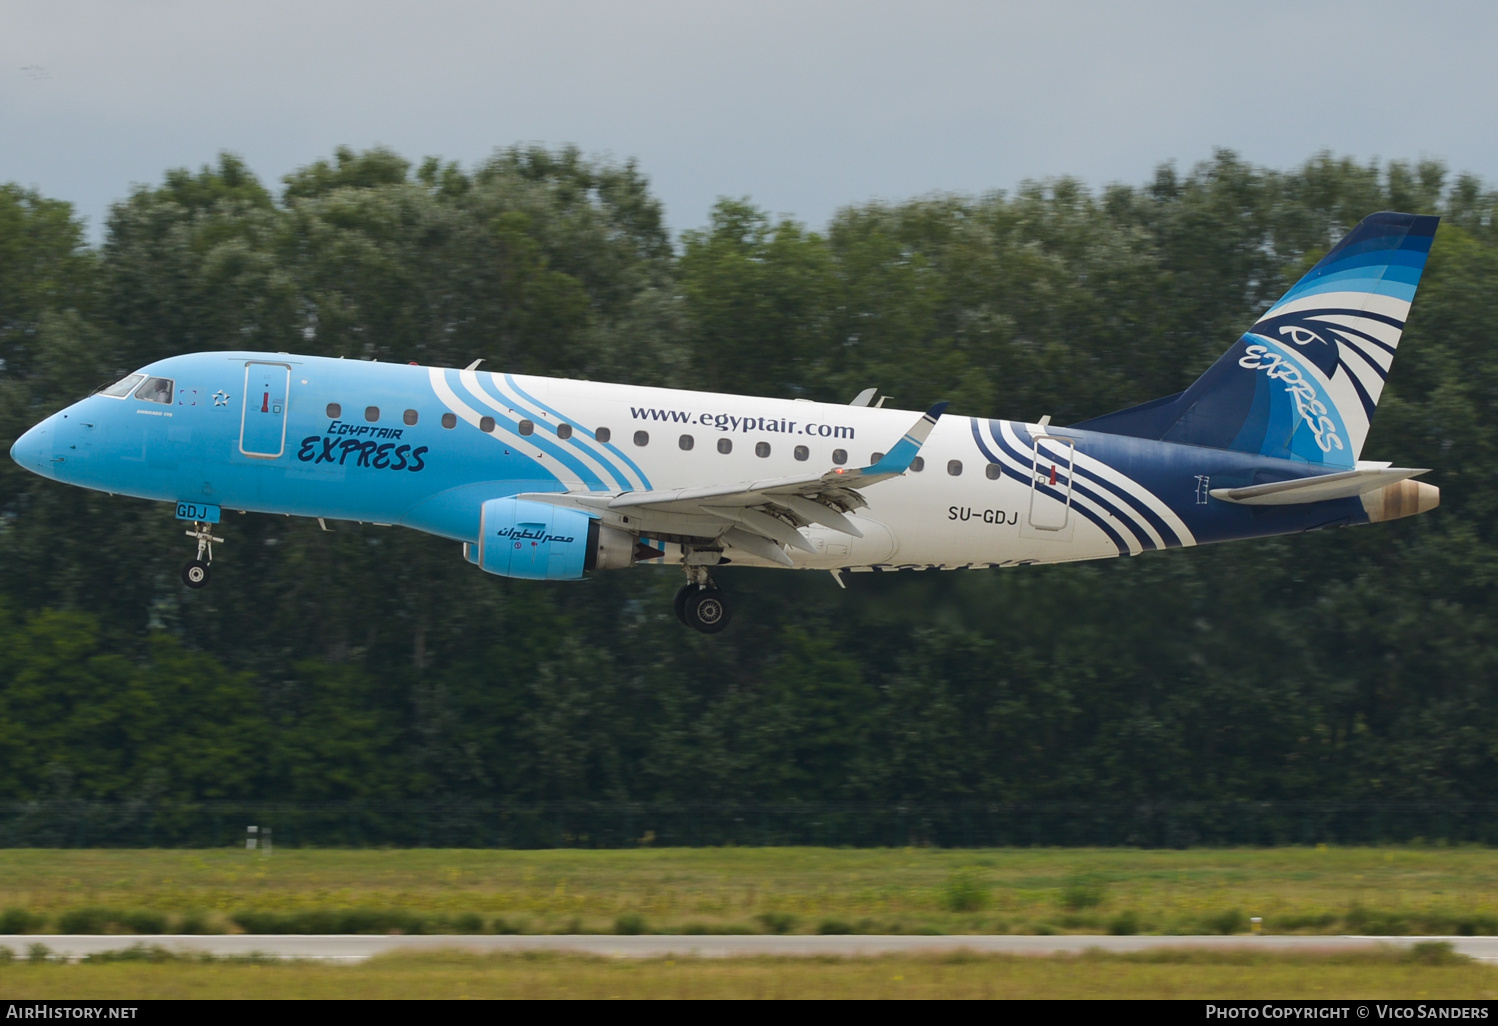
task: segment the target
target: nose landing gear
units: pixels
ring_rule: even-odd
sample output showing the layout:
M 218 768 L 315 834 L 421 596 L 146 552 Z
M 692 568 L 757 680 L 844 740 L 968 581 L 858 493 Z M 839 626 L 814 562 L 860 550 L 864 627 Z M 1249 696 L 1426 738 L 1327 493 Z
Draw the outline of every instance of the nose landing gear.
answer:
M 194 538 L 197 542 L 197 556 L 183 567 L 181 577 L 184 584 L 188 587 L 195 590 L 205 587 L 210 580 L 210 568 L 213 557 L 212 546 L 214 542 L 223 543 L 224 539 L 212 535 L 211 525 L 194 520 L 192 530 L 185 532 L 187 537 Z
M 715 634 L 726 628 L 731 619 L 731 608 L 724 593 L 713 583 L 706 567 L 688 565 L 686 569 L 689 582 L 675 593 L 674 610 L 679 621 L 685 625 L 705 634 Z

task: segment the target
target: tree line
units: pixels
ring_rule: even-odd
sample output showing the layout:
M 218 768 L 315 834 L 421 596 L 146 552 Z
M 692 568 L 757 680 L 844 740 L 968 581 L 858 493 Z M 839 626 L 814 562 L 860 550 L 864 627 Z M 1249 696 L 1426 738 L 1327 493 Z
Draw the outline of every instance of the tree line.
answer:
M 670 610 L 679 572 L 644 568 L 576 583 L 518 583 L 482 574 L 450 543 L 391 528 L 230 516 L 213 588 L 189 593 L 176 576 L 190 545 L 166 506 L 66 487 L 0 464 L 0 794 L 12 800 L 694 802 L 1493 801 L 1498 756 L 1498 363 L 1491 355 L 1498 316 L 1498 192 L 1434 163 L 1363 163 L 1322 154 L 1289 171 L 1256 167 L 1225 151 L 1186 172 L 1163 164 L 1148 183 L 1093 189 L 1066 178 L 995 193 L 847 206 L 821 231 L 739 200 L 720 200 L 704 225 L 673 238 L 641 169 L 564 150 L 508 148 L 476 167 L 342 149 L 268 187 L 231 154 L 197 170 L 174 170 L 113 207 L 97 247 L 71 206 L 14 185 L 0 185 L 0 441 L 151 359 L 204 349 L 255 349 L 513 371 L 843 402 L 871 384 L 911 410 L 949 399 L 954 413 L 1072 422 L 1183 389 L 1351 225 L 1381 208 L 1441 214 L 1444 219 L 1364 456 L 1431 469 L 1444 499 L 1438 511 L 1397 523 L 1082 565 L 852 576 L 844 592 L 826 574 L 725 570 L 739 609 L 731 631 L 709 638 L 681 629 Z

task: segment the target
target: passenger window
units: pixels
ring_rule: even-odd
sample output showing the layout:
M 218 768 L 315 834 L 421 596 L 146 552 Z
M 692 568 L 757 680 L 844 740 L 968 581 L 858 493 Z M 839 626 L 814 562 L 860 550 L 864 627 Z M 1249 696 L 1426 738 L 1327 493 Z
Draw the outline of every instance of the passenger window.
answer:
M 135 399 L 170 405 L 172 400 L 173 384 L 171 379 L 155 377 L 149 377 L 139 388 L 135 393 Z
M 963 470 L 963 466 L 961 460 L 950 460 L 947 465 L 947 471 L 950 476 L 960 476 Z
M 518 424 L 518 431 L 520 435 L 527 436 L 533 434 L 535 427 L 534 423 L 527 419 L 521 419 Z
M 562 423 L 557 426 L 556 433 L 558 438 L 563 440 L 568 439 L 572 436 L 573 429 L 570 424 Z
M 807 447 L 803 445 L 797 445 L 793 452 L 794 458 L 798 461 L 806 461 L 809 457 L 809 451 Z
M 915 472 L 919 472 L 923 471 L 925 463 L 924 458 L 916 455 L 911 462 L 910 469 Z
M 441 426 L 446 429 L 451 429 L 455 428 L 457 421 L 456 415 L 450 412 L 443 414 L 441 418 Z
M 493 417 L 489 416 L 485 416 L 480 419 L 479 426 L 482 432 L 491 433 L 495 430 L 495 421 Z
M 408 426 L 413 426 L 417 424 L 419 416 L 417 411 L 413 409 L 406 409 L 403 414 L 403 422 Z
M 328 403 L 326 409 L 326 414 L 328 418 L 336 420 L 342 417 L 341 405 L 337 403 Z
M 1000 465 L 993 463 L 988 463 L 985 468 L 985 475 L 990 480 L 998 480 L 1002 473 Z
M 694 448 L 694 437 L 688 434 L 682 434 L 679 439 L 679 448 L 684 451 L 688 451 Z
M 594 430 L 595 440 L 600 443 L 608 443 L 611 438 L 611 432 L 609 428 L 605 427 L 599 427 Z
M 365 409 L 364 415 L 367 422 L 373 423 L 379 421 L 380 412 L 378 406 L 370 406 Z
M 755 447 L 755 455 L 761 458 L 766 458 L 770 456 L 771 452 L 770 443 L 761 441 L 757 443 Z
M 885 454 L 881 452 L 872 452 L 870 461 L 871 465 L 879 463 L 883 458 Z
M 846 450 L 840 449 L 835 449 L 832 454 L 832 462 L 836 465 L 844 465 L 847 461 L 847 454 Z
M 132 373 L 114 384 L 101 390 L 100 394 L 111 397 L 122 398 L 129 395 L 142 380 L 144 376 L 138 373 Z
M 722 454 L 730 454 L 733 447 L 732 440 L 725 437 L 719 439 L 717 443 L 717 451 Z
M 641 447 L 648 445 L 649 440 L 649 436 L 648 432 L 642 430 L 634 432 L 633 439 L 635 445 Z

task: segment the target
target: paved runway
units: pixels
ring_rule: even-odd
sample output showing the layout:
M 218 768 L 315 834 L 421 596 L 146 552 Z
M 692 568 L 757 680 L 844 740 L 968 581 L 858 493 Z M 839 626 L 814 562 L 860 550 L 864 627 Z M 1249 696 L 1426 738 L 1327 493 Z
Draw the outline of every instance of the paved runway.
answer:
M 1341 951 L 1385 945 L 1406 946 L 1425 940 L 1449 941 L 1458 953 L 1498 964 L 1498 937 L 1229 936 L 967 935 L 925 936 L 879 935 L 797 936 L 738 935 L 728 936 L 680 935 L 505 935 L 386 936 L 358 935 L 164 935 L 158 936 L 0 935 L 0 944 L 23 957 L 31 945 L 44 944 L 52 953 L 75 959 L 90 954 L 124 949 L 136 944 L 158 945 L 171 950 L 229 956 L 257 953 L 274 957 L 356 962 L 384 952 L 453 949 L 484 953 L 542 950 L 637 958 L 674 956 L 712 958 L 758 956 L 866 956 L 895 953 L 940 952 L 964 949 L 976 952 L 1039 955 L 1081 952 L 1091 948 L 1120 953 L 1160 948 L 1226 948 L 1284 951 Z

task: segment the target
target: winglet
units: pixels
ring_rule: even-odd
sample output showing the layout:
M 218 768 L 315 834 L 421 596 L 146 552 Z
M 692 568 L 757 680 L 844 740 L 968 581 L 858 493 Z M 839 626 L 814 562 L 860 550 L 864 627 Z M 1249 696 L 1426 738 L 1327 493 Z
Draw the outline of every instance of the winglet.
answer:
M 890 476 L 904 473 L 908 469 L 937 422 L 948 406 L 948 402 L 941 402 L 932 407 L 896 444 L 891 450 L 875 463 L 861 470 L 861 474 L 867 476 Z
M 858 488 L 902 475 L 908 470 L 936 423 L 950 404 L 943 402 L 935 405 L 885 454 L 874 464 L 861 468 L 836 468 L 822 475 L 821 481 L 829 485 L 835 484 L 851 488 Z

